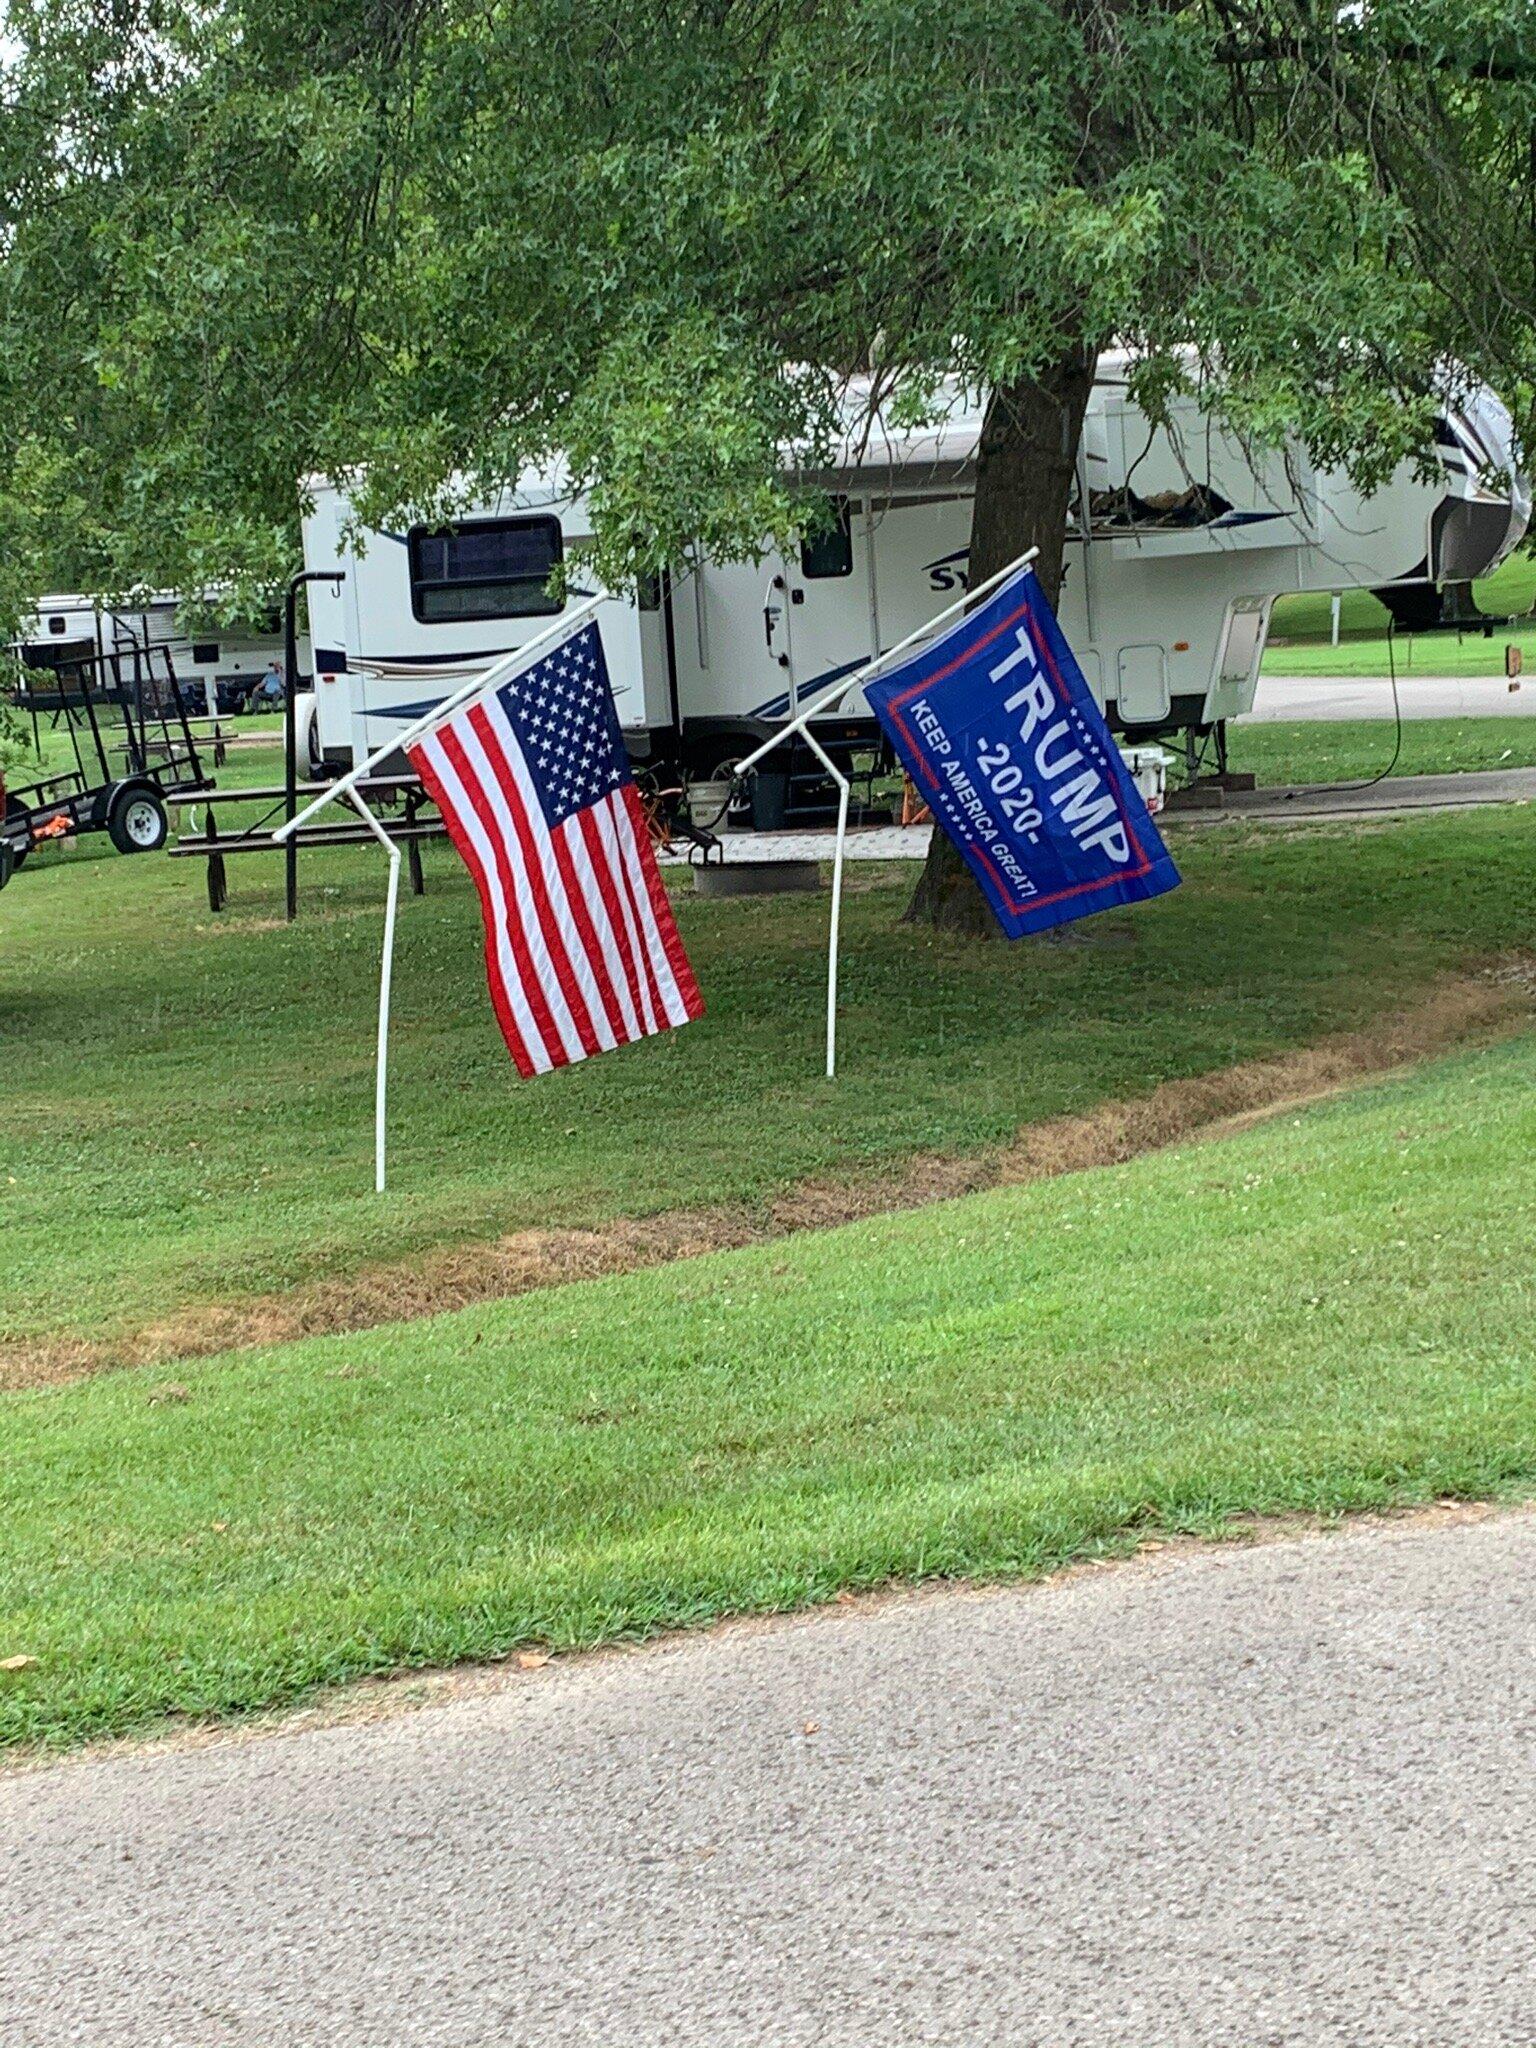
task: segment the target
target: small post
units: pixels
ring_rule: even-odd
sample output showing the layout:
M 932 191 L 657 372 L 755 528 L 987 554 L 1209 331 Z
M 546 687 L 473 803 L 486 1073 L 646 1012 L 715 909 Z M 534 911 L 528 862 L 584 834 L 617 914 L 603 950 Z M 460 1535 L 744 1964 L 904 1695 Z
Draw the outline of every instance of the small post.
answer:
M 375 1102 L 375 1190 L 379 1195 L 386 1191 L 386 1135 L 389 1023 L 393 957 L 401 855 L 398 843 L 385 831 L 355 788 L 348 791 L 349 800 L 389 858 L 389 870 L 382 949 L 377 1034 Z
M 335 585 L 343 581 L 343 571 L 299 571 L 288 581 L 285 608 L 284 736 L 285 744 L 285 822 L 291 826 L 297 812 L 297 734 L 296 711 L 297 653 L 296 609 L 299 590 L 311 582 L 326 581 Z M 297 914 L 297 868 L 298 850 L 296 838 L 290 834 L 285 842 L 285 913 L 287 922 L 294 922 Z
M 1342 593 L 1336 590 L 1331 597 L 1331 645 L 1336 648 L 1340 645 Z

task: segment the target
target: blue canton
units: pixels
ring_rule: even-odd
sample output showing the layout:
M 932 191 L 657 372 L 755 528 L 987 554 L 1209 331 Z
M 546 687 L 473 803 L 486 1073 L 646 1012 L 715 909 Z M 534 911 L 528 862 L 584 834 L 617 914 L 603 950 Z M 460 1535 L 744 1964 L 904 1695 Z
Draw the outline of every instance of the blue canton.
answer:
M 616 715 L 597 625 L 591 623 L 500 691 L 499 700 L 519 740 L 550 829 L 556 828 L 575 812 L 603 799 L 632 778 Z

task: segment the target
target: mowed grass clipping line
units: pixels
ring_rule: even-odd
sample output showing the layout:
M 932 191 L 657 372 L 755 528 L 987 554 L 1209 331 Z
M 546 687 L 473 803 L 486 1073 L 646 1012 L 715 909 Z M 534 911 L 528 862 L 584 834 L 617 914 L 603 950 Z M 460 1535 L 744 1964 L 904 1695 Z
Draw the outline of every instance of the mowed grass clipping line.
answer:
M 0 1354 L 58 1340 L 99 1346 L 209 1300 L 246 1299 L 525 1227 L 602 1224 L 698 1204 L 763 1201 L 798 1181 L 926 1151 L 974 1152 L 1034 1123 L 1369 1023 L 1420 999 L 1439 974 L 1529 942 L 1536 931 L 1536 814 L 1522 808 L 1420 818 L 1385 829 L 1276 833 L 1220 827 L 1174 835 L 1186 886 L 1150 905 L 1093 919 L 1065 943 L 960 944 L 899 925 L 912 869 L 853 872 L 845 912 L 838 1080 L 822 1075 L 826 899 L 801 897 L 711 904 L 680 893 L 680 920 L 709 1008 L 702 1022 L 529 1084 L 515 1078 L 487 1002 L 475 893 L 449 849 L 429 848 L 429 895 L 402 905 L 391 1063 L 392 1191 L 372 1193 L 373 1059 L 382 864 L 370 851 L 307 858 L 301 921 L 282 924 L 278 868 L 253 861 L 237 873 L 238 902 L 222 920 L 206 913 L 197 874 L 167 859 L 99 861 L 18 877 L 0 900 L 0 1183 L 6 1204 L 5 1258 L 0 1263 Z
M 176 1388 L 138 1371 L 6 1401 L 7 1512 L 0 1522 L 0 1653 L 38 1659 L 0 1688 L 0 1740 L 53 1745 L 143 1727 L 162 1714 L 225 1715 L 298 1700 L 314 1687 L 376 1670 L 498 1655 L 520 1644 L 587 1645 L 735 1611 L 780 1609 L 899 1576 L 1033 1573 L 1154 1529 L 1211 1530 L 1233 1513 L 1359 1508 L 1453 1493 L 1478 1497 L 1536 1480 L 1536 1036 L 1523 1036 L 1205 1146 L 678 1267 L 185 1369 Z

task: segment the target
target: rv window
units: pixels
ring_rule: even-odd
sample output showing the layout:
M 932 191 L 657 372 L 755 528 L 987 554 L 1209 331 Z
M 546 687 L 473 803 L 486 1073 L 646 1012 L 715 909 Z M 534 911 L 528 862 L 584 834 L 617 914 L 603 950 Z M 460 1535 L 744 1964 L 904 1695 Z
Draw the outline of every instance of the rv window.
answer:
M 838 497 L 829 501 L 832 524 L 802 541 L 800 553 L 802 573 L 808 580 L 851 576 L 853 564 L 849 500 L 845 497 Z
M 216 664 L 219 659 L 220 651 L 218 643 L 193 643 L 191 647 L 191 656 L 193 663 L 200 666 Z
M 559 519 L 549 515 L 515 519 L 471 521 L 440 530 L 412 529 L 408 543 L 412 607 L 418 621 L 436 623 L 559 613 L 563 606 L 545 589 L 550 576 L 563 554 Z

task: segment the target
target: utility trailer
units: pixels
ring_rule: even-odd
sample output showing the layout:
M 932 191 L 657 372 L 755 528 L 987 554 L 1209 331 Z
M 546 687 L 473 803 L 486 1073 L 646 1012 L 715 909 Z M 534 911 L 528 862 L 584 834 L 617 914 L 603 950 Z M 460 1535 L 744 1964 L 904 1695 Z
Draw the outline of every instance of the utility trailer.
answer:
M 138 644 L 106 653 L 78 651 L 68 664 L 44 673 L 20 665 L 9 701 L 30 720 L 39 752 L 44 733 L 68 737 L 73 764 L 22 784 L 0 785 L 0 888 L 11 879 L 38 845 L 103 831 L 119 853 L 151 853 L 165 844 L 168 831 L 168 800 L 211 790 L 213 782 L 193 733 L 169 648 Z

